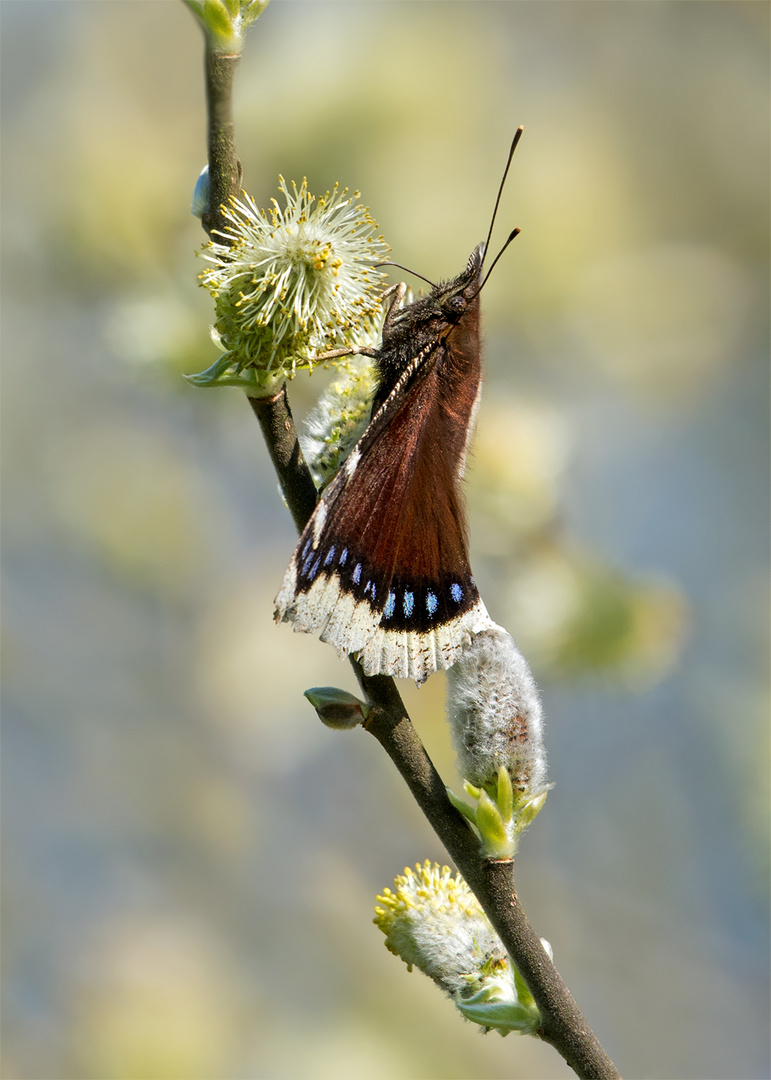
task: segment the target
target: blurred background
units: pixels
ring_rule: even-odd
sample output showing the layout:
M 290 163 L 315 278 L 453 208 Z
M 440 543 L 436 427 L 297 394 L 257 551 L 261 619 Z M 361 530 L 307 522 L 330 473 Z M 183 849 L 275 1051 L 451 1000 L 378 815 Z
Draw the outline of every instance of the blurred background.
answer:
M 433 279 L 455 276 L 484 234 L 515 126 L 526 125 L 502 205 L 494 248 L 515 224 L 523 228 L 483 294 L 487 384 L 468 484 L 473 566 L 490 613 L 518 639 L 543 690 L 553 792 L 517 856 L 518 892 L 584 1012 L 626 1078 L 753 1078 L 768 1077 L 768 365 L 769 7 L 763 3 L 273 2 L 250 33 L 237 85 L 236 132 L 246 187 L 262 206 L 276 193 L 278 172 L 321 193 L 336 181 L 361 190 L 397 259 Z M 312 684 L 355 685 L 331 648 L 272 623 L 272 601 L 296 541 L 251 413 L 240 391 L 196 391 L 180 378 L 213 362 L 210 297 L 196 283 L 203 234 L 188 205 L 205 153 L 201 34 L 180 2 L 3 2 L 2 9 L 4 488 L 3 1075 L 8 1080 L 206 1080 L 238 1078 L 547 1078 L 572 1075 L 551 1048 L 530 1039 L 482 1037 L 429 982 L 389 954 L 371 920 L 375 897 L 407 864 L 446 857 L 374 739 L 324 729 L 301 695 Z M 417 728 L 447 783 L 459 786 L 444 721 L 443 676 L 404 691 Z M 331 376 L 323 371 L 290 386 L 296 417 L 306 414 Z

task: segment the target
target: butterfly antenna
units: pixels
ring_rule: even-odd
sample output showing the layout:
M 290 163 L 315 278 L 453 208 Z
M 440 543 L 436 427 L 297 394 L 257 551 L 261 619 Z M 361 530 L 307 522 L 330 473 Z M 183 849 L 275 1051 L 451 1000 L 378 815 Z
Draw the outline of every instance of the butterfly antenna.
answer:
M 515 150 L 523 133 L 523 127 L 521 124 L 517 129 L 511 145 L 508 157 L 496 199 L 483 254 L 482 265 L 486 256 L 502 194 Z M 495 261 L 497 262 L 498 259 L 519 230 L 515 230 L 510 236 L 499 253 Z
M 388 261 L 377 264 L 373 264 L 375 268 L 386 267 L 396 267 L 414 276 L 419 278 L 431 286 L 432 290 L 438 288 L 431 280 L 407 267 L 397 263 Z
M 474 296 L 478 296 L 501 257 L 515 237 L 522 231 L 517 226 L 511 233 L 495 258 Z

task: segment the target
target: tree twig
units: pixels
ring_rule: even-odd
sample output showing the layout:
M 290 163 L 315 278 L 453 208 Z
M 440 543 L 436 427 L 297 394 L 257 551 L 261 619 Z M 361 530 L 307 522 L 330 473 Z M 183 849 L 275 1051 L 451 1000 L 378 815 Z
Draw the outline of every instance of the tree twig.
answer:
M 350 659 L 361 687 L 373 708 L 365 727 L 385 749 L 462 876 L 475 894 L 529 988 L 544 1019 L 538 1036 L 556 1048 L 579 1077 L 594 1080 L 619 1080 L 621 1076 L 582 1014 L 527 918 L 514 889 L 513 862 L 481 859 L 478 839 L 448 797 L 445 786 L 414 728 L 393 679 L 386 676 L 366 676 L 357 660 Z M 316 504 L 315 488 L 300 449 L 285 391 L 270 399 L 248 399 L 260 422 L 286 501 L 299 532 L 303 529 Z
M 240 192 L 242 177 L 242 167 L 236 153 L 232 109 L 232 99 L 233 85 L 241 54 L 225 55 L 216 52 L 207 40 L 205 55 L 205 80 L 208 124 L 209 208 L 202 214 L 202 224 L 209 236 L 215 231 L 223 234 L 226 224 L 221 208 Z
M 361 686 L 373 708 L 365 727 L 386 750 L 468 885 L 473 890 L 532 993 L 542 1015 L 541 1038 L 555 1047 L 579 1077 L 595 1080 L 620 1080 L 619 1074 L 588 1025 L 528 921 L 515 892 L 512 861 L 494 862 L 480 858 L 478 840 L 460 813 L 450 803 L 444 785 L 412 725 L 394 681 L 385 676 L 367 677 L 356 660 L 352 662 Z M 210 194 L 209 207 L 202 220 L 207 233 L 224 228 L 220 207 L 239 192 L 242 168 L 236 154 L 232 113 L 232 87 L 239 57 L 217 54 L 206 44 L 206 74 Z M 298 531 L 302 530 L 316 506 L 316 489 L 300 448 L 284 387 L 275 397 L 248 399 L 260 425 L 285 498 Z
M 375 706 L 365 726 L 386 750 L 463 877 L 475 894 L 533 995 L 542 1017 L 539 1037 L 554 1046 L 579 1077 L 600 1080 L 620 1080 L 620 1074 L 585 1019 L 526 916 L 515 891 L 512 860 L 493 861 L 480 858 L 479 842 L 462 816 L 449 801 L 445 787 L 405 711 L 392 680 L 381 676 L 375 678 L 360 676 L 360 682 L 368 697 Z
M 270 457 L 280 481 L 285 498 L 297 530 L 301 532 L 315 509 L 318 492 L 305 462 L 296 432 L 284 384 L 278 394 L 270 398 L 248 398 L 249 402 L 259 422 Z

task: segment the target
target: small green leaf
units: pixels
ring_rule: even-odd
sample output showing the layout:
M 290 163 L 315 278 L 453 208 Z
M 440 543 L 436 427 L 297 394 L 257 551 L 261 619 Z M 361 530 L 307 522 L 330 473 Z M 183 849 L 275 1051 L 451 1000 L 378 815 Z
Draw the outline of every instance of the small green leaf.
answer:
M 515 816 L 517 833 L 524 830 L 535 818 L 543 807 L 550 789 L 551 785 L 544 789 L 538 794 L 516 810 Z
M 244 27 L 246 29 L 262 14 L 268 5 L 269 0 L 241 0 L 241 10 Z
M 512 845 L 499 809 L 484 791 L 480 795 L 476 817 L 476 822 L 482 838 L 484 855 L 489 858 L 504 858 L 513 856 Z
M 220 0 L 204 0 L 203 18 L 208 31 L 212 36 L 220 39 L 224 42 L 234 36 L 233 20 L 227 6 Z
M 517 968 L 513 966 L 512 971 L 514 979 L 514 983 L 518 998 L 523 1007 L 538 1012 L 534 999 L 530 990 L 521 974 Z
M 497 803 L 502 817 L 504 821 L 509 821 L 512 816 L 514 804 L 513 788 L 510 776 L 507 768 L 503 766 L 498 770 L 497 785 Z
M 467 780 L 464 780 L 464 789 L 469 796 L 476 801 L 478 800 L 483 789 L 480 787 L 476 787 Z
M 456 1000 L 456 1006 L 466 1018 L 484 1027 L 498 1030 L 502 1035 L 513 1031 L 523 1034 L 529 1034 L 537 1030 L 541 1022 L 540 1014 L 536 1008 L 527 1008 L 516 1002 L 504 1001 L 490 1001 Z
M 476 826 L 476 811 L 463 800 L 452 792 L 448 787 L 446 791 L 449 799 L 453 806 L 462 813 L 471 824 Z
M 191 375 L 185 374 L 184 378 L 193 385 L 202 388 L 236 387 L 245 391 L 248 396 L 256 398 L 273 396 L 277 393 L 286 378 L 286 373 L 281 371 L 273 373 L 258 371 L 251 365 L 240 363 L 234 356 L 233 352 L 227 352 L 203 372 Z
M 193 385 L 201 387 L 207 387 L 218 385 L 221 378 L 228 369 L 234 363 L 231 354 L 225 353 L 208 368 L 204 371 L 196 374 L 185 374 L 184 378 Z

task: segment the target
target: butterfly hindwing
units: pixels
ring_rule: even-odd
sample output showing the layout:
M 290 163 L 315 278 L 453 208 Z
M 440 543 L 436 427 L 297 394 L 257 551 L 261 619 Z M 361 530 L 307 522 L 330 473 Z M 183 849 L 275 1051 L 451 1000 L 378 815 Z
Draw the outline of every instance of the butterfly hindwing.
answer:
M 470 635 L 492 625 L 472 577 L 467 552 L 464 515 L 459 487 L 480 381 L 477 313 L 475 322 L 450 324 L 406 336 L 404 356 L 394 346 L 381 365 L 381 390 L 370 425 L 324 494 L 300 539 L 277 599 L 277 618 L 293 621 L 296 630 L 318 633 L 342 654 L 357 654 L 367 674 L 388 674 L 423 681 L 432 671 L 452 666 Z

